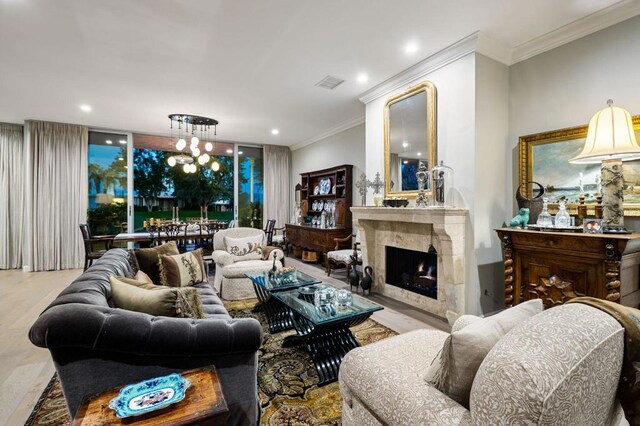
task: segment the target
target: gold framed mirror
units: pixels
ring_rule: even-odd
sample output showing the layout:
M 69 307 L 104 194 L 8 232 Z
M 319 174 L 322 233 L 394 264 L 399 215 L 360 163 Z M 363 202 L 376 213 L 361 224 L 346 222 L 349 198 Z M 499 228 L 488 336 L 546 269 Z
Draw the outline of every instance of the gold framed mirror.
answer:
M 531 182 L 537 182 L 545 188 L 545 197 L 549 198 L 549 213 L 556 214 L 558 205 L 556 201 L 563 195 L 567 201 L 567 209 L 571 215 L 577 215 L 578 197 L 583 192 L 588 216 L 595 216 L 596 196 L 599 190 L 601 164 L 573 164 L 568 161 L 581 152 L 587 135 L 588 125 L 562 129 L 519 137 L 519 185 L 521 185 L 523 195 L 531 198 L 533 190 Z M 626 217 L 640 216 L 640 160 L 623 162 L 624 180 L 624 213 Z M 636 138 L 640 141 L 640 114 L 632 117 Z
M 424 162 L 429 170 L 437 164 L 437 156 L 436 89 L 432 82 L 426 81 L 413 87 L 402 93 L 392 97 L 386 102 L 384 110 L 384 150 L 385 184 L 385 198 L 396 197 L 415 198 L 418 193 L 418 186 L 416 175 L 420 162 Z M 427 194 L 431 192 L 428 182 L 425 188 Z

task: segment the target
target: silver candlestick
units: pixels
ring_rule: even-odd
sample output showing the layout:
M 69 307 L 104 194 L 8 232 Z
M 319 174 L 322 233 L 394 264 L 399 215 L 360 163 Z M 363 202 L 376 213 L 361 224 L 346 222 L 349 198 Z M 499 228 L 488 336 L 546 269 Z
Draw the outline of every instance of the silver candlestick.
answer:
M 428 207 L 429 202 L 424 189 L 425 184 L 428 182 L 429 174 L 428 168 L 426 166 L 423 162 L 419 162 L 419 167 L 416 173 L 416 177 L 417 179 L 419 192 L 416 201 L 416 207 Z
M 362 205 L 366 207 L 366 201 L 367 191 L 370 183 L 367 179 L 365 174 L 363 172 L 360 177 L 356 183 L 355 184 L 356 188 L 358 188 L 358 191 L 362 198 Z

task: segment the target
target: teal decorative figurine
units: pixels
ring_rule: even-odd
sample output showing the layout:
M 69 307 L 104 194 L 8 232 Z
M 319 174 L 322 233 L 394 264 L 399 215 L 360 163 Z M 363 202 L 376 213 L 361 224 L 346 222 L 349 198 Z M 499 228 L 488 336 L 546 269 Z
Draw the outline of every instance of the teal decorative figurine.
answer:
M 519 214 L 510 220 L 509 226 L 513 228 L 526 228 L 529 220 L 529 209 L 527 208 L 522 208 L 519 210 Z

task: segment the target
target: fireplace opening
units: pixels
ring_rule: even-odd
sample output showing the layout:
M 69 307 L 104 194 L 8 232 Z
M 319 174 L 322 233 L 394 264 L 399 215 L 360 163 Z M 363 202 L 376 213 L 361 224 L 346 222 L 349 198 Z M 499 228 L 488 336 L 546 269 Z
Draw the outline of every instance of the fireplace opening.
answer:
M 410 291 L 435 299 L 437 299 L 437 254 L 386 246 L 386 283 Z

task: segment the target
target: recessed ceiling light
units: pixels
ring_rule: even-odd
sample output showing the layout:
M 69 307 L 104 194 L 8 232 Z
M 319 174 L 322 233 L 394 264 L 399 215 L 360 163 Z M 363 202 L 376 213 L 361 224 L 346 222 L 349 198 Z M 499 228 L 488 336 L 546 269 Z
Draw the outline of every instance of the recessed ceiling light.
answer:
M 107 140 L 105 141 L 107 145 L 108 144 L 111 145 L 112 143 L 112 141 L 111 140 Z
M 120 142 L 118 143 L 122 144 L 126 144 L 127 142 L 127 141 L 122 139 L 118 141 Z
M 403 148 L 407 148 L 409 145 L 409 143 L 405 141 L 403 141 L 402 146 Z
M 80 105 L 80 109 L 85 112 L 89 112 L 92 111 L 92 107 L 90 105 L 82 104 L 84 105 Z
M 279 130 L 276 128 L 275 128 L 271 130 L 271 134 L 273 135 L 277 135 L 279 134 Z
M 421 152 L 419 152 L 418 151 L 417 156 L 421 156 Z
M 356 81 L 361 84 L 364 83 L 368 82 L 369 78 L 368 78 L 367 74 L 361 73 L 357 75 Z
M 238 155 L 242 155 L 244 153 L 242 151 L 238 151 Z
M 410 54 L 417 52 L 418 48 L 417 44 L 414 42 L 409 42 L 405 47 L 405 53 Z
M 233 154 L 233 149 L 228 149 L 227 148 L 226 153 L 231 154 Z
M 403 163 L 404 164 L 408 164 L 408 160 L 404 160 Z

